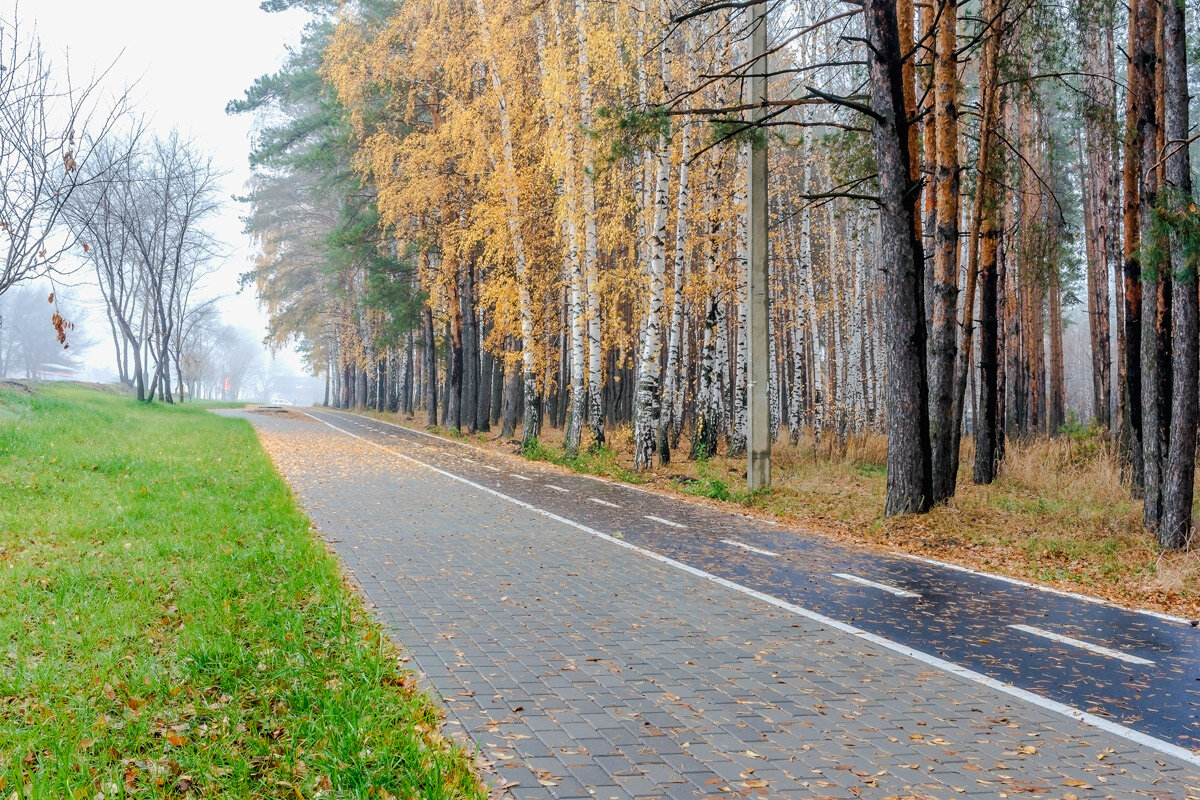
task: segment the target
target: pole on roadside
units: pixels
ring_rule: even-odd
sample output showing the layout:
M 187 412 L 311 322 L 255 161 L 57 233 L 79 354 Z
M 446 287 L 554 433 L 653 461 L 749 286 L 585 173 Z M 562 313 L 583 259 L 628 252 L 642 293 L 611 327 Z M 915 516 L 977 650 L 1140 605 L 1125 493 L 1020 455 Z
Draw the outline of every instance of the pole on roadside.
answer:
M 756 127 L 750 155 L 748 181 L 749 249 L 749 303 L 747 412 L 748 444 L 747 486 L 749 491 L 768 489 L 771 483 L 769 402 L 768 249 L 768 193 L 767 140 L 765 129 Z M 766 0 L 751 5 L 751 60 L 750 97 L 753 105 L 752 118 L 755 122 L 764 120 L 767 112 L 768 89 Z

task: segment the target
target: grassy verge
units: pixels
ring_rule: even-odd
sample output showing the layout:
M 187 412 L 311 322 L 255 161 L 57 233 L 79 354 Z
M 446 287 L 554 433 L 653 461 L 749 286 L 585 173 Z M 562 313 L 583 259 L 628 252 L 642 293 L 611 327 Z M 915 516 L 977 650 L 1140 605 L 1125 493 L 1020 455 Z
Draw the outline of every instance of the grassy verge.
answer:
M 696 461 L 687 460 L 687 440 L 681 440 L 670 464 L 642 472 L 632 470 L 632 431 L 625 425 L 609 431 L 605 447 L 568 460 L 561 449 L 562 430 L 544 429 L 538 443 L 522 452 L 511 442 L 491 433 L 485 446 L 579 471 L 697 497 L 713 503 L 728 503 L 828 535 L 852 546 L 894 550 L 935 557 L 1101 597 L 1115 602 L 1200 618 L 1200 550 L 1163 554 L 1141 527 L 1141 504 L 1131 500 L 1103 431 L 1081 429 L 1056 438 L 1010 443 L 999 479 L 990 486 L 975 486 L 970 475 L 974 456 L 970 441 L 964 441 L 957 496 L 928 514 L 886 519 L 881 516 L 886 489 L 886 439 L 871 434 L 838 444 L 828 434 L 816 445 L 808 434 L 794 445 L 783 438 L 773 446 L 773 486 L 769 492 L 748 493 L 745 489 L 745 461 L 719 455 Z M 383 415 L 391 421 L 419 428 L 415 420 Z
M 20 798 L 241 797 L 484 798 L 467 754 L 439 734 L 441 712 L 400 666 L 396 653 L 342 582 L 335 561 L 314 537 L 246 422 L 220 418 L 197 408 L 143 407 L 127 398 L 74 388 L 44 386 L 34 394 L 0 391 L 0 792 Z

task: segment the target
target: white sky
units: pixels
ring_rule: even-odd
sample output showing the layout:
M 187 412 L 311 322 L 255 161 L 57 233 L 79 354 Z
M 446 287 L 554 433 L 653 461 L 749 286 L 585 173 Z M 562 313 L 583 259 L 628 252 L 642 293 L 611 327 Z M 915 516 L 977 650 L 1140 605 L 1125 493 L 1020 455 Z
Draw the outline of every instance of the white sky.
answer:
M 35 24 L 45 52 L 55 66 L 61 68 L 69 57 L 71 72 L 77 81 L 116 62 L 104 85 L 115 92 L 135 83 L 132 95 L 138 111 L 149 119 L 152 131 L 165 135 L 175 126 L 192 137 L 200 149 L 212 154 L 219 170 L 228 174 L 223 186 L 225 195 L 244 194 L 252 119 L 248 116 L 228 117 L 223 111 L 228 100 L 240 98 L 256 77 L 280 68 L 288 45 L 296 45 L 307 16 L 301 12 L 265 13 L 258 8 L 258 0 L 207 0 L 200 2 L 161 0 L 25 0 L 16 7 L 16 15 L 27 36 Z M 265 312 L 260 311 L 252 286 L 237 296 L 237 276 L 252 266 L 253 249 L 239 218 L 246 208 L 230 199 L 221 217 L 209 223 L 211 230 L 225 242 L 231 257 L 209 281 L 202 296 L 228 295 L 222 302 L 223 320 L 265 334 Z M 113 360 L 103 347 L 111 347 L 102 317 L 94 314 L 89 337 L 102 343 L 87 354 L 89 361 Z M 68 300 L 80 297 L 84 288 L 65 287 L 61 294 Z M 299 359 L 290 353 L 285 358 L 300 373 Z M 10 5 L 0 12 L 11 20 L 14 8 Z

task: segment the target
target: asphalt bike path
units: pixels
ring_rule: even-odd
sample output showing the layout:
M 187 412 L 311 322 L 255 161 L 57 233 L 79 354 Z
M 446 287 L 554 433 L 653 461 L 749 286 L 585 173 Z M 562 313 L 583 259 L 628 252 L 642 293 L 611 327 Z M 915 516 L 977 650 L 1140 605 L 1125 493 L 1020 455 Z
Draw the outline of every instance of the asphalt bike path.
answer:
M 804 607 L 1171 744 L 1190 750 L 1200 749 L 1200 631 L 1187 620 L 1134 611 L 909 558 L 857 551 L 741 515 L 721 514 L 710 507 L 583 476 L 564 475 L 529 462 L 513 462 L 360 415 L 314 412 L 317 419 L 378 443 L 402 441 L 419 449 L 423 460 L 514 497 L 726 579 Z
M 249 414 L 305 506 L 448 706 L 515 797 L 688 797 L 733 792 L 775 797 L 997 796 L 1030 790 L 1046 796 L 1196 797 L 1196 635 L 1188 621 L 1123 610 L 925 561 L 857 552 L 756 519 L 463 446 L 361 416 L 314 410 L 306 421 Z M 470 632 L 471 647 L 440 638 L 447 628 Z M 341 451 L 342 468 L 315 462 Z M 419 587 L 400 598 L 398 585 Z

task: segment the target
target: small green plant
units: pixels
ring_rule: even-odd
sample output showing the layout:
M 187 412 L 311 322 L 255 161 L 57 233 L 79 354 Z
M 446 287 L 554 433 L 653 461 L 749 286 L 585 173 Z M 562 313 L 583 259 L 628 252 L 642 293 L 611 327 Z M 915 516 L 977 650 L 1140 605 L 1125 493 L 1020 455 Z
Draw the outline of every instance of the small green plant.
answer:
M 710 461 L 706 458 L 697 459 L 697 479 L 693 482 L 685 484 L 679 487 L 684 493 L 722 501 L 728 501 L 733 499 L 728 485 L 716 475 Z

